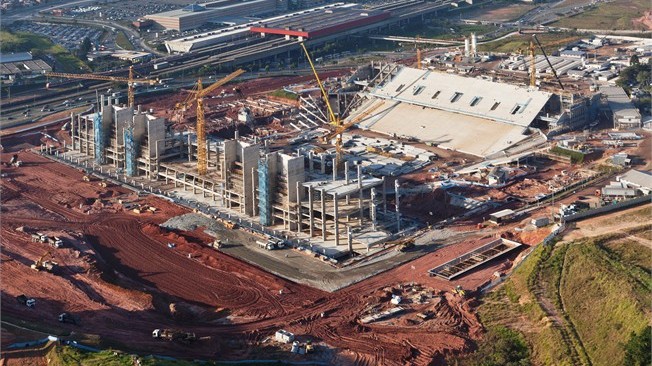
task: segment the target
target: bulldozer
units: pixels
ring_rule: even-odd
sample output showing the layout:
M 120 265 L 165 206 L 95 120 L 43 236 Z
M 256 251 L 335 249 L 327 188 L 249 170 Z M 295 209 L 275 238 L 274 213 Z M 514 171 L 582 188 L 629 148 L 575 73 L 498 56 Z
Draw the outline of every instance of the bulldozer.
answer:
M 52 255 L 50 251 L 47 251 L 38 259 L 31 265 L 31 268 L 37 271 L 45 270 L 45 271 L 49 272 L 53 272 L 56 267 L 59 263 L 49 260 L 45 260 L 45 258 Z
M 456 286 L 456 287 L 451 290 L 451 292 L 455 295 L 457 295 L 463 298 L 466 296 L 466 291 L 459 285 Z
M 178 331 L 179 330 L 165 329 L 155 329 L 152 333 L 152 337 L 155 338 L 162 339 L 170 341 L 174 341 L 185 344 L 189 344 L 197 340 L 195 333 Z

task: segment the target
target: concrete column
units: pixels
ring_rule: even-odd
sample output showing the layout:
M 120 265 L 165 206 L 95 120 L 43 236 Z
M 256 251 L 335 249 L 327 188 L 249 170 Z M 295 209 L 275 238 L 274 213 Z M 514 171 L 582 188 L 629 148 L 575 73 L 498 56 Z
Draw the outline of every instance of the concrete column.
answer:
M 326 217 L 325 196 L 325 190 L 322 189 L 320 192 L 321 194 L 321 205 L 322 225 L 322 240 L 326 241 L 326 221 L 325 217 Z
M 344 168 L 345 182 L 347 184 L 349 184 L 349 163 L 347 160 L 344 164 Z
M 191 162 L 192 160 L 192 147 L 190 135 L 189 134 L 187 139 L 188 145 L 188 161 Z
M 339 223 L 338 204 L 338 200 L 337 193 L 333 193 L 333 198 L 334 206 L 333 210 L 334 220 L 335 242 L 336 246 L 339 246 Z
M 311 239 L 314 235 L 314 213 L 313 209 L 314 190 L 312 186 L 310 186 L 308 190 L 309 210 L 309 234 Z
M 300 202 L 301 192 L 301 184 L 297 180 L 296 185 L 296 195 L 297 199 L 296 203 L 297 219 L 297 233 L 301 233 L 302 223 L 302 210 Z
M 361 165 L 357 165 L 358 184 L 359 198 L 358 207 L 359 205 L 359 224 L 362 225 L 363 223 L 363 200 L 362 171 L 362 167 Z
M 347 240 L 349 252 L 352 254 L 353 253 L 352 240 L 352 231 L 350 227 L 348 225 L 347 228 Z
M 256 216 L 257 213 L 256 208 L 256 183 L 257 181 L 255 176 L 256 170 L 254 169 L 251 170 L 252 180 L 252 193 L 251 191 L 252 199 L 252 216 Z
M 332 161 L 332 180 L 335 181 L 337 180 L 338 173 L 336 165 L 336 161 L 338 161 L 334 158 Z
M 309 164 L 309 172 L 312 173 L 314 169 L 313 152 L 311 151 L 310 150 L 308 154 Z
M 326 155 L 322 154 L 320 156 L 321 163 L 320 166 L 320 170 L 322 174 L 325 174 L 326 170 L 325 169 L 325 156 Z
M 375 188 L 371 188 L 371 194 L 370 211 L 370 215 L 372 222 L 372 228 L 374 231 L 377 230 L 376 206 L 376 201 L 375 203 L 376 197 L 376 190 Z
M 383 207 L 383 211 L 386 216 L 387 213 L 387 207 L 386 188 L 386 180 L 384 176 L 382 178 L 382 191 Z
M 395 180 L 395 198 L 396 196 L 395 203 L 396 215 L 397 227 L 397 231 L 401 231 L 400 213 L 399 206 L 400 208 L 400 203 L 399 184 L 398 180 L 399 179 Z

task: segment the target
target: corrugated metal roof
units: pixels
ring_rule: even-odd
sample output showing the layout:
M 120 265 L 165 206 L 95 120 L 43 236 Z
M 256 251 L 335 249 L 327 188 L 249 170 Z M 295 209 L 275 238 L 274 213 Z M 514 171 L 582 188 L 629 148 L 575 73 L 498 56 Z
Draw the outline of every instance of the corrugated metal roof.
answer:
M 380 98 L 390 99 L 432 108 L 483 118 L 525 127 L 530 125 L 551 97 L 551 93 L 535 90 L 531 90 L 519 86 L 450 74 L 410 68 L 402 67 L 390 81 L 374 89 L 371 94 Z
M 631 170 L 620 176 L 620 181 L 633 184 L 638 186 L 647 188 L 652 190 L 652 173 L 644 171 L 635 170 Z

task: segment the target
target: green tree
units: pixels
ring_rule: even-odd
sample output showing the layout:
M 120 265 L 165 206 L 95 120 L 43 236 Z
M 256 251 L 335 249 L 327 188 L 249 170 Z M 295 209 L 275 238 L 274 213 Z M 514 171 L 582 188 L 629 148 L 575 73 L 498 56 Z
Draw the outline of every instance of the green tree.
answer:
M 499 326 L 488 329 L 487 333 L 479 345 L 477 351 L 461 360 L 458 364 L 461 366 L 530 366 L 529 351 L 527 344 L 523 336 L 519 333 L 503 326 Z
M 90 51 L 92 49 L 92 45 L 90 39 L 87 37 L 85 37 L 77 51 L 77 57 L 83 60 L 86 59 L 87 55 Z
M 640 63 L 638 56 L 635 54 L 631 56 L 630 61 L 630 65 L 639 65 Z
M 625 346 L 625 356 L 623 361 L 623 365 L 630 366 L 648 366 L 652 364 L 652 354 L 650 351 L 652 348 L 652 327 L 649 325 L 639 333 L 632 332 L 630 339 Z

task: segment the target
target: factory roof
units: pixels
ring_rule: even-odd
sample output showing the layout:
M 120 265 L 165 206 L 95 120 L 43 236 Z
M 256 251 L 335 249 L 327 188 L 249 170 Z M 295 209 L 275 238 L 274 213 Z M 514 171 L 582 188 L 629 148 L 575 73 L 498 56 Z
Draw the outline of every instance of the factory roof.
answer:
M 29 52 L 19 52 L 17 53 L 0 53 L 0 63 L 4 63 L 15 62 L 23 61 L 32 60 L 32 54 Z
M 551 93 L 524 88 L 519 86 L 450 74 L 410 68 L 402 67 L 392 79 L 377 87 L 371 92 L 373 96 L 470 116 L 525 127 L 531 124 L 551 97 Z
M 257 3 L 265 2 L 268 0 L 254 0 L 244 1 L 220 0 L 199 5 L 193 4 L 180 9 L 173 10 L 147 15 L 146 18 L 158 17 L 179 18 L 190 17 L 195 16 L 197 12 L 211 11 L 211 13 L 215 13 L 215 16 L 218 17 L 220 11 L 237 7 L 248 6 L 253 6 Z
M 618 86 L 603 86 L 600 90 L 607 98 L 609 106 L 613 113 L 622 116 L 636 116 L 640 117 L 640 114 L 636 108 L 635 109 L 630 99 L 627 95 L 623 88 Z
M 652 189 L 652 173 L 647 171 L 631 170 L 620 176 L 620 181 L 640 187 L 645 188 Z
M 251 31 L 254 32 L 295 36 L 300 36 L 308 38 L 326 35 L 374 23 L 386 19 L 390 17 L 390 13 L 382 10 L 375 10 L 363 9 L 353 4 L 340 4 L 340 5 L 324 9 L 315 8 L 287 15 L 279 19 L 275 20 L 262 22 L 260 25 L 251 27 Z

